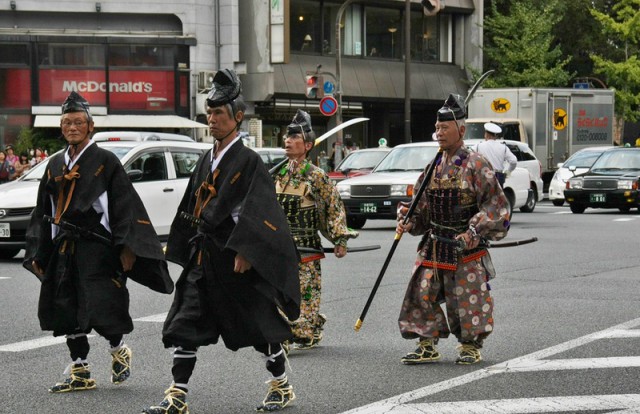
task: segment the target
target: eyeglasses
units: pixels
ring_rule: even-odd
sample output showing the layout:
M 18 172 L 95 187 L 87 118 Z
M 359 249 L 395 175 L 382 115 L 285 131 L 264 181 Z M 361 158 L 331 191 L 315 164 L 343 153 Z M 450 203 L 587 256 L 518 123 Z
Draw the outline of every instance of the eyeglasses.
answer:
M 87 123 L 87 121 L 86 121 L 77 120 L 73 122 L 69 121 L 65 121 L 61 123 L 61 126 L 64 128 L 70 128 L 72 125 L 76 127 L 76 128 L 80 128 L 81 127 Z

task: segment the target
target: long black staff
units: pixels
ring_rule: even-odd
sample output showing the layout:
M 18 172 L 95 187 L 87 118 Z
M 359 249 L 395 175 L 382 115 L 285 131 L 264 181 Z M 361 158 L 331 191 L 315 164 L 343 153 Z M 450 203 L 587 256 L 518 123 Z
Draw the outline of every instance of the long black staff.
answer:
M 384 275 L 403 233 L 398 233 L 396 232 L 393 243 L 376 281 L 359 318 L 355 324 L 354 329 L 357 333 L 359 331 L 366 315 L 375 295 Z M 436 165 L 442 154 L 442 149 L 439 149 L 427 171 L 423 180 L 402 222 L 403 225 L 407 224 L 413 214 L 422 195 L 427 187 Z

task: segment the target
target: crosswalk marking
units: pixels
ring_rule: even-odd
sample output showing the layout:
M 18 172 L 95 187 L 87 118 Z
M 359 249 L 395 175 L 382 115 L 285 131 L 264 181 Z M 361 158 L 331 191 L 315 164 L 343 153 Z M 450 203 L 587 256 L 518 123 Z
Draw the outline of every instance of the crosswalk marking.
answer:
M 0 352 L 19 352 L 31 350 L 43 347 L 55 345 L 62 344 L 66 342 L 66 338 L 64 336 L 56 337 L 50 336 L 39 338 L 0 346 Z M 93 337 L 96 335 L 86 335 L 89 337 Z
M 639 318 L 578 338 L 520 357 L 485 368 L 474 371 L 467 374 L 437 383 L 383 400 L 347 411 L 341 414 L 378 414 L 392 412 L 413 413 L 440 412 L 444 411 L 424 411 L 432 404 L 407 404 L 413 401 L 420 399 L 475 381 L 489 377 L 495 374 L 509 372 L 510 367 L 514 368 L 513 372 L 523 372 L 517 370 L 534 361 L 538 364 L 553 364 L 555 360 L 545 361 L 544 359 L 604 338 L 636 337 L 638 330 L 634 329 L 640 326 L 640 318 Z M 608 360 L 610 364 L 615 362 L 616 358 L 589 358 L 583 360 L 590 361 L 592 365 L 585 368 L 594 368 L 593 360 Z M 572 412 L 570 404 L 555 412 Z M 578 367 L 574 360 L 566 360 L 575 366 L 568 369 L 582 369 L 585 367 Z M 452 412 L 464 412 L 476 414 L 476 411 L 457 410 Z M 639 407 L 640 398 L 637 398 L 633 407 Z M 516 412 L 528 412 L 526 411 L 504 411 L 505 413 Z M 625 406 L 615 408 L 631 408 Z M 629 331 L 629 333 L 620 333 L 623 331 Z M 621 366 L 630 366 L 628 363 Z M 502 411 L 492 411 L 500 413 Z
M 533 413 L 580 412 L 607 410 L 625 410 L 615 412 L 616 414 L 625 413 L 640 413 L 640 394 L 616 394 L 614 395 L 572 396 L 494 400 L 487 400 L 440 403 L 413 404 L 402 410 L 402 414 L 458 414 L 462 413 L 477 414 L 499 414 L 516 413 L 520 414 Z
M 167 312 L 134 319 L 134 321 L 143 322 L 149 322 L 156 323 L 160 322 L 160 323 L 164 322 L 168 313 Z

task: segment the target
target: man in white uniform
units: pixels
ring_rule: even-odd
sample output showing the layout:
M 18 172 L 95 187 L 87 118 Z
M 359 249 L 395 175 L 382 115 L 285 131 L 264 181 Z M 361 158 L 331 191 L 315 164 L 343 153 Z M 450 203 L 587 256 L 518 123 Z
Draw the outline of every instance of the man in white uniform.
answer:
M 489 161 L 493 168 L 497 179 L 502 188 L 505 182 L 506 174 L 514 170 L 517 165 L 517 159 L 504 143 L 496 141 L 497 136 L 503 131 L 496 123 L 489 122 L 484 124 L 485 133 L 484 134 L 485 141 L 478 144 L 477 151 L 481 154 Z M 509 164 L 505 171 L 505 163 Z

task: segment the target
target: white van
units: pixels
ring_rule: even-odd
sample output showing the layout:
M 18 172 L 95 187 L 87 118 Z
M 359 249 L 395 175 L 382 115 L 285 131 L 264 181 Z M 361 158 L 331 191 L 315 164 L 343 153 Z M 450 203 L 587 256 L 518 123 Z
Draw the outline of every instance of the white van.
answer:
M 134 131 L 106 131 L 104 132 L 96 132 L 92 137 L 95 142 L 118 141 L 171 141 L 194 142 L 192 138 L 186 135 L 158 132 Z

